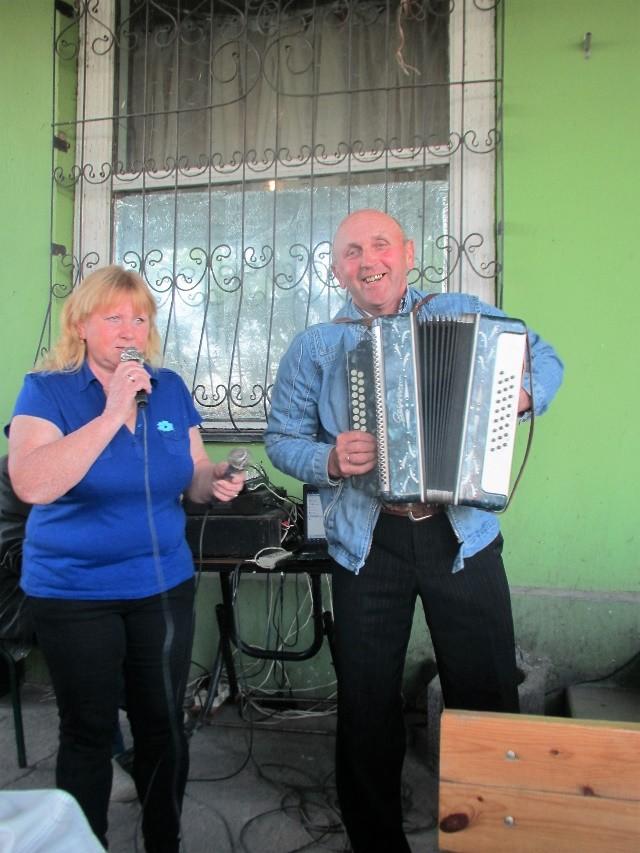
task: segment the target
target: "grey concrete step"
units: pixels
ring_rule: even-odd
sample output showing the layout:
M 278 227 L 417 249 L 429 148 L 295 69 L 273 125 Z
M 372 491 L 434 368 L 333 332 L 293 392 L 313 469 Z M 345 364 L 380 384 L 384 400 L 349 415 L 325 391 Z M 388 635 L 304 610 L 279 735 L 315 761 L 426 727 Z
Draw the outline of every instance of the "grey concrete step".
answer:
M 573 685 L 567 688 L 567 702 L 569 714 L 572 718 L 595 719 L 624 722 L 640 723 L 640 688 L 623 687 L 612 684 L 581 684 Z

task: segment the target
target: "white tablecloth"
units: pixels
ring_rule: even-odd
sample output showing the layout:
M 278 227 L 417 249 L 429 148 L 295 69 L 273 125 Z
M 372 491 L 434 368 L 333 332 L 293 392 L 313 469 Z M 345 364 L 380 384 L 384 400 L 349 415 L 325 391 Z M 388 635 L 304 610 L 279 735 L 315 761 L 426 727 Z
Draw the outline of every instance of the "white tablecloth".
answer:
M 0 853 L 104 853 L 104 849 L 93 833 L 79 805 L 71 795 L 61 790 L 41 789 L 43 790 L 0 791 Z

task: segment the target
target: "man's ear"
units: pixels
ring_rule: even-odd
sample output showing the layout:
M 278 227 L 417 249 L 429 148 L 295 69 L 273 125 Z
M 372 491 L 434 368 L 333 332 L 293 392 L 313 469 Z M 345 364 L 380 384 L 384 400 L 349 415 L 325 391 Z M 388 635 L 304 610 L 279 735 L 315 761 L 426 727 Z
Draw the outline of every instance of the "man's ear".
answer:
M 340 287 L 345 290 L 345 286 L 341 280 L 340 277 L 337 272 L 335 264 L 331 264 L 331 270 L 334 277 L 338 282 Z
M 407 271 L 411 270 L 414 266 L 415 254 L 415 249 L 414 242 L 411 238 L 405 242 L 405 258 L 407 266 Z

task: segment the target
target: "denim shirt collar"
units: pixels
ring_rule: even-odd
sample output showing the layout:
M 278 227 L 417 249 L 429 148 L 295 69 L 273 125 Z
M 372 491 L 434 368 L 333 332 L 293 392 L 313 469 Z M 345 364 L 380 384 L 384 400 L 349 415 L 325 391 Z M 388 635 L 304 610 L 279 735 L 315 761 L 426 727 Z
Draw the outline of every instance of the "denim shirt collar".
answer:
M 336 315 L 336 317 L 352 317 L 357 320 L 359 317 L 366 318 L 371 318 L 374 316 L 357 305 L 350 295 L 345 304 Z M 408 287 L 399 304 L 398 313 L 402 314 L 406 312 L 410 304 L 410 291 Z

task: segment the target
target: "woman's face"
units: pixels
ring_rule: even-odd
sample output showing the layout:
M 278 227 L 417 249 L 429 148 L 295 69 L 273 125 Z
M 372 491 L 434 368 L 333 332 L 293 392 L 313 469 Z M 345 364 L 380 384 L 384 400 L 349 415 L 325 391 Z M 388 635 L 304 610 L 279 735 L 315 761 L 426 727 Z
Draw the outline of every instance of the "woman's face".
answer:
M 95 310 L 83 321 L 78 324 L 79 335 L 86 341 L 87 356 L 90 366 L 111 372 L 120 364 L 122 349 L 133 347 L 141 352 L 145 351 L 149 333 L 149 318 L 147 313 L 135 310 L 132 301 L 128 296 L 109 305 Z

